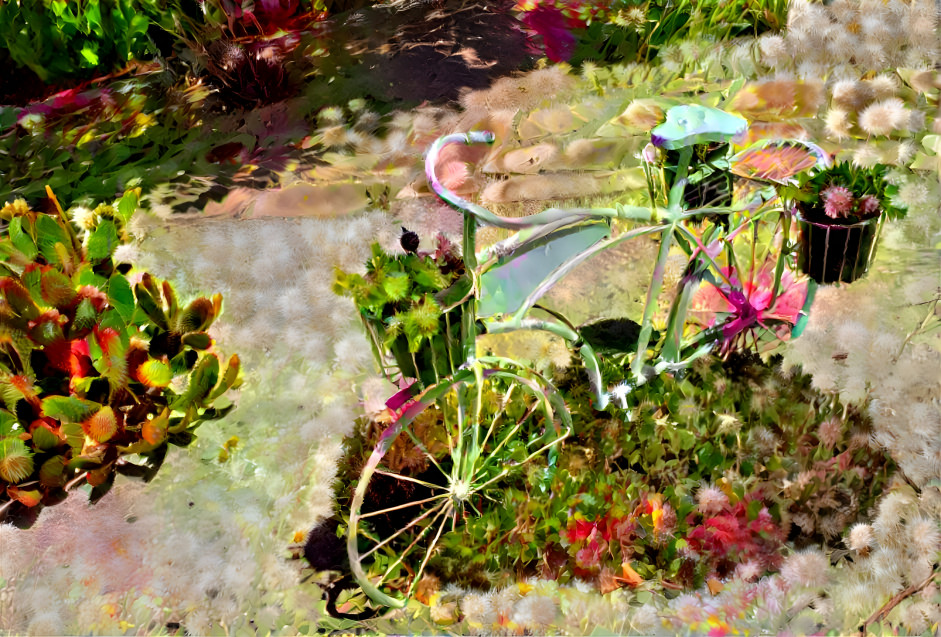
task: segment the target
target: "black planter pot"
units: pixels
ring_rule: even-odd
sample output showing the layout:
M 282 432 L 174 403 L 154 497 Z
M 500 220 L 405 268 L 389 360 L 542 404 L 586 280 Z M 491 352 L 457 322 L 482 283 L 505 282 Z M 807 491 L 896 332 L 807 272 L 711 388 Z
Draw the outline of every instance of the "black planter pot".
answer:
M 818 283 L 853 282 L 866 274 L 876 250 L 879 232 L 881 215 L 853 224 L 846 225 L 809 221 L 803 211 L 798 215 L 798 221 L 801 232 L 800 249 L 798 256 L 798 268 Z

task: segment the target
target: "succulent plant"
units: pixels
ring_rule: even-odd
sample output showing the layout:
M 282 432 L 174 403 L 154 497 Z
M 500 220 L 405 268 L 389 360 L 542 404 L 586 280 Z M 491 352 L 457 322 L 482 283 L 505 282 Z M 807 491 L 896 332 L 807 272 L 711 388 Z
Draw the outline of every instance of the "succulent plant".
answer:
M 0 241 L 0 509 L 28 524 L 41 507 L 62 501 L 71 487 L 87 481 L 94 501 L 107 493 L 117 473 L 151 480 L 163 462 L 169 444 L 185 446 L 194 440 L 194 431 L 203 421 L 222 417 L 233 405 L 214 402 L 239 382 L 239 358 L 234 354 L 223 368 L 207 329 L 221 310 L 222 296 L 196 299 L 182 308 L 170 284 L 145 274 L 128 277 L 131 265 L 114 263 L 114 252 L 125 237 L 125 224 L 136 208 L 138 193 L 129 191 L 116 205 L 74 210 L 72 223 L 52 196 L 58 214 L 35 212 L 21 199 L 0 209 L 3 226 Z

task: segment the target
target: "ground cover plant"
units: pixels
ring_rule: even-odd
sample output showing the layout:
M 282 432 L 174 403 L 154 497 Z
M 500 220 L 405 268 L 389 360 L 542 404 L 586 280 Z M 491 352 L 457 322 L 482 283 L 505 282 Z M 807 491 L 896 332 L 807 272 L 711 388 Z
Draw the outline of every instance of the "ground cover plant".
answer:
M 283 1 L 175 3 L 127 41 L 82 32 L 97 3 L 70 4 L 61 35 L 88 52 L 59 61 L 37 56 L 54 84 L 26 80 L 0 112 L 1 203 L 57 219 L 45 186 L 128 239 L 108 276 L 131 280 L 139 270 L 172 282 L 181 299 L 225 294 L 227 311 L 210 325 L 211 356 L 238 350 L 245 380 L 236 409 L 205 424 L 146 483 L 121 479 L 91 507 L 80 493 L 44 510 L 7 499 L 0 531 L 0 629 L 15 634 L 311 634 L 318 631 L 479 634 L 658 634 L 811 633 L 932 634 L 941 620 L 938 576 L 941 535 L 937 322 L 938 146 L 937 6 L 927 1 L 712 3 L 302 3 Z M 475 268 L 506 274 L 507 229 L 479 228 L 476 255 L 457 249 L 469 230 L 461 216 L 434 199 L 420 164 L 435 138 L 452 133 L 494 131 L 494 145 L 441 150 L 436 173 L 445 189 L 510 219 L 558 210 L 609 208 L 611 237 L 635 231 L 647 222 L 617 216 L 657 201 L 656 221 L 674 213 L 685 158 L 662 129 L 676 106 L 713 107 L 749 123 L 745 139 L 694 139 L 682 208 L 703 210 L 670 231 L 669 250 L 654 241 L 624 242 L 574 268 L 526 312 L 574 339 L 482 333 L 475 363 L 463 367 L 462 334 L 522 324 L 487 312 L 511 307 L 512 293 L 477 314 L 465 311 L 468 290 L 505 290 Z M 823 214 L 867 213 L 871 194 L 894 219 L 880 219 L 867 266 L 838 283 L 811 284 L 800 269 L 799 217 L 769 211 L 777 193 L 795 200 L 803 171 L 816 176 Z M 16 429 L 0 463 L 17 495 L 36 486 L 51 505 L 62 492 L 42 467 L 86 450 L 63 444 L 43 449 Z M 25 326 L 39 393 L 63 393 L 70 379 L 35 346 L 54 326 Z M 122 392 L 105 397 L 94 329 L 87 335 L 91 400 L 127 417 L 135 408 Z M 405 415 L 410 419 L 374 469 L 358 520 L 350 520 L 361 472 Z M 121 227 L 104 207 L 136 187 L 144 210 Z M 373 575 L 372 583 L 405 607 L 387 613 L 362 593 L 354 562 Z M 416 516 L 405 505 L 426 499 L 430 524 L 406 530 L 363 560 L 362 555 Z M 136 409 L 155 414 L 160 392 L 132 378 Z M 161 318 L 139 309 L 129 323 L 141 323 L 160 357 Z M 137 433 L 127 428 L 98 447 L 121 447 Z M 162 285 L 140 287 L 171 312 Z M 145 456 L 122 456 L 111 467 L 132 470 Z M 835 161 L 831 179 L 816 166 L 823 152 Z M 162 395 L 185 393 L 184 370 Z M 89 231 L 92 253 L 113 233 Z M 855 193 L 853 174 L 879 178 Z M 105 464 L 74 469 L 108 479 Z M 59 316 L 77 322 L 77 308 L 55 306 Z M 8 412 L 32 418 L 25 398 Z M 47 305 L 41 279 L 30 298 Z M 552 265 L 538 244 L 529 257 Z M 167 214 L 206 209 L 213 217 Z

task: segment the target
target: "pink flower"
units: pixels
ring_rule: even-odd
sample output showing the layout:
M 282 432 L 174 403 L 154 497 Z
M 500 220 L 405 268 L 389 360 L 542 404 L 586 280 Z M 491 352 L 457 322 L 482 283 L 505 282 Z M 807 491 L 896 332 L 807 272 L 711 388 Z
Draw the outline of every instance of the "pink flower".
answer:
M 880 206 L 878 199 L 872 195 L 864 195 L 858 199 L 858 215 L 861 217 L 868 217 L 873 216 L 878 213 Z
M 568 29 L 568 21 L 563 13 L 559 8 L 549 5 L 539 5 L 534 9 L 525 13 L 522 17 L 523 23 L 531 30 L 542 36 L 546 53 L 550 60 L 557 63 L 568 61 L 574 53 L 576 40 L 574 35 Z
M 831 185 L 820 193 L 824 203 L 824 211 L 827 216 L 834 219 L 846 218 L 851 214 L 853 206 L 854 200 L 853 196 L 850 190 L 844 187 Z

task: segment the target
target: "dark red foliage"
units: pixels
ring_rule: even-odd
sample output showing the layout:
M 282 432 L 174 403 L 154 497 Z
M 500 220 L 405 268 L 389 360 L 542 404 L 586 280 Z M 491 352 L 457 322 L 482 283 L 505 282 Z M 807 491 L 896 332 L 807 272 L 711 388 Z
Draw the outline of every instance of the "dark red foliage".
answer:
M 717 515 L 706 519 L 687 534 L 687 540 L 691 549 L 699 554 L 705 559 L 718 565 L 722 560 L 730 560 L 739 563 L 751 560 L 756 561 L 766 569 L 776 568 L 781 558 L 778 551 L 785 541 L 785 533 L 774 521 L 767 507 L 762 506 L 754 519 L 749 519 L 748 505 L 754 498 L 741 501 Z M 695 516 L 691 516 L 687 521 L 692 526 Z

